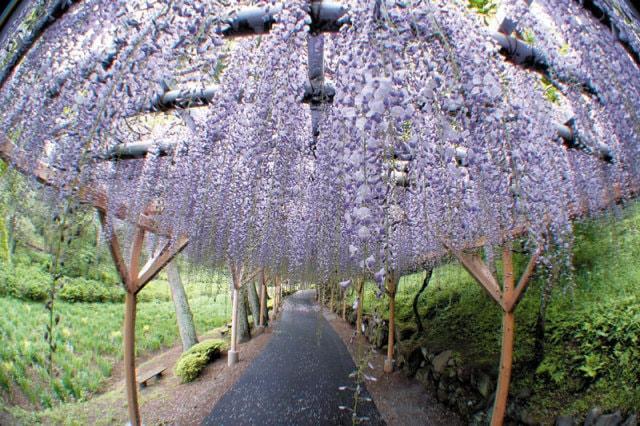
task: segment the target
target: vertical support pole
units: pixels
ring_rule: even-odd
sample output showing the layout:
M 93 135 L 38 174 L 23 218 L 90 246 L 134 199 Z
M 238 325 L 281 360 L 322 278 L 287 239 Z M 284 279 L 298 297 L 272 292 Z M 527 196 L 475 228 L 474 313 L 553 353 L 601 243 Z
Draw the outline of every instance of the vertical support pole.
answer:
M 346 311 L 347 295 L 347 291 L 345 288 L 342 292 L 342 320 L 345 321 L 346 321 Z
M 136 383 L 135 360 L 135 332 L 136 310 L 136 295 L 128 290 L 125 296 L 125 314 L 123 340 L 125 377 L 128 407 L 128 411 L 130 422 L 132 426 L 137 426 L 141 425 L 141 419 L 139 409 Z
M 262 268 L 260 274 L 260 306 L 259 323 L 259 327 L 264 327 L 264 317 L 265 301 L 266 297 L 265 296 L 266 288 L 265 275 L 264 268 Z
M 232 366 L 238 362 L 239 358 L 237 350 L 237 333 L 238 311 L 238 302 L 239 292 L 242 282 L 243 266 L 235 262 L 230 262 L 230 267 L 232 278 L 232 318 L 231 341 L 231 346 L 228 352 L 228 366 Z
M 362 336 L 362 322 L 363 302 L 364 282 L 364 278 L 358 278 L 356 286 L 357 286 L 357 301 L 356 324 L 356 336 Z
M 397 285 L 396 279 L 394 271 L 389 271 L 387 280 L 387 294 L 389 298 L 389 329 L 388 340 L 387 357 L 385 360 L 383 369 L 385 373 L 389 373 L 393 372 L 394 338 L 395 340 L 395 300 Z
M 278 283 L 279 277 L 276 275 L 274 278 L 273 297 L 274 300 L 273 307 L 274 318 L 277 313 L 278 307 L 278 290 L 277 292 L 278 287 Z
M 142 251 L 145 233 L 144 229 L 136 227 L 133 238 L 130 263 L 128 273 L 128 278 L 125 283 L 127 290 L 125 301 L 125 321 L 123 337 L 123 350 L 125 370 L 125 375 L 128 403 L 128 408 L 130 420 L 133 425 L 137 426 L 141 424 L 136 383 L 135 352 L 135 326 L 137 306 L 137 293 L 140 256 Z
M 237 328 L 238 306 L 238 296 L 239 290 L 234 286 L 232 292 L 232 318 L 231 341 L 230 349 L 228 352 L 228 366 L 232 366 L 238 362 L 237 343 Z
M 507 402 L 512 369 L 514 338 L 515 326 L 515 319 L 513 309 L 508 310 L 503 307 L 503 319 L 502 342 L 498 382 L 492 417 L 491 422 L 491 426 L 503 426 L 506 410 Z M 513 261 L 510 244 L 505 244 L 503 251 L 503 300 L 508 301 L 512 299 L 514 290 Z
M 329 284 L 331 285 L 330 300 L 330 304 L 329 309 L 332 314 L 334 310 L 334 296 L 335 288 L 333 284 Z

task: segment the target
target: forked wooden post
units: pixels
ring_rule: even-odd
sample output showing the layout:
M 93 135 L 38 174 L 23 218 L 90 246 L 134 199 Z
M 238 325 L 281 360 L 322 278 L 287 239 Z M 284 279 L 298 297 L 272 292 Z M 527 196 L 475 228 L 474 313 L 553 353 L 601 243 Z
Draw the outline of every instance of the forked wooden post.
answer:
M 503 326 L 499 376 L 491 421 L 491 426 L 503 426 L 506 411 L 513 359 L 513 350 L 515 331 L 515 317 L 514 312 L 528 284 L 541 252 L 540 246 L 530 259 L 526 268 L 516 286 L 514 288 L 514 277 L 512 253 L 510 243 L 505 244 L 503 251 L 503 288 L 501 289 L 498 282 L 482 259 L 474 255 L 469 255 L 453 249 L 444 242 L 445 247 L 449 249 L 465 268 L 501 308 L 503 312 Z
M 502 341 L 500 363 L 499 375 L 492 419 L 492 425 L 502 425 L 505 415 L 512 369 L 515 322 L 513 307 L 509 310 L 503 308 L 503 318 Z M 503 251 L 503 300 L 510 300 L 513 296 L 514 275 L 511 248 L 511 244 L 505 244 Z
M 364 280 L 361 276 L 356 281 L 357 298 L 356 321 L 356 336 L 362 336 L 362 318 L 363 306 Z
M 395 271 L 389 271 L 387 275 L 386 292 L 389 298 L 389 325 L 388 342 L 387 357 L 384 362 L 384 372 L 389 373 L 393 372 L 394 341 L 395 335 L 395 299 L 398 281 L 396 277 Z
M 188 241 L 186 237 L 179 238 L 175 243 L 169 240 L 156 256 L 150 259 L 144 267 L 140 270 L 139 262 L 144 240 L 145 231 L 143 227 L 136 225 L 134 231 L 131 252 L 130 264 L 128 268 L 121 253 L 120 243 L 114 229 L 107 221 L 105 210 L 98 209 L 102 226 L 108 237 L 109 249 L 117 270 L 126 290 L 123 338 L 123 353 L 129 418 L 131 425 L 137 426 L 142 424 L 139 408 L 136 381 L 135 358 L 135 326 L 137 307 L 137 293 L 150 281 L 187 245 Z

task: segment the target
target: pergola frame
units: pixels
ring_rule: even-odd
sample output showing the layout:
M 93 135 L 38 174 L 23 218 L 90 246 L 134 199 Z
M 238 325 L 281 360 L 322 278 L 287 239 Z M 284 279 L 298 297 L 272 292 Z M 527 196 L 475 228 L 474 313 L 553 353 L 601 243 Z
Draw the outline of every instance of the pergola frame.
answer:
M 124 204 L 108 210 L 106 192 L 89 186 L 84 186 L 72 192 L 80 203 L 91 205 L 98 211 L 102 226 L 107 235 L 110 252 L 116 268 L 126 290 L 123 343 L 129 418 L 132 425 L 141 425 L 141 420 L 137 395 L 135 367 L 135 327 L 137 294 L 150 281 L 188 244 L 187 236 L 174 236 L 171 229 L 161 229 L 152 217 L 162 211 L 157 203 L 150 204 L 134 221 L 130 261 L 127 265 L 122 254 L 120 241 L 107 217 L 111 216 L 127 220 L 129 211 Z M 502 288 L 487 266 L 479 257 L 456 250 L 444 243 L 479 284 L 484 288 L 503 311 L 503 332 L 499 379 L 491 425 L 501 425 L 504 420 L 512 363 L 515 316 L 514 311 L 527 286 L 540 254 L 540 249 L 533 254 L 517 286 L 514 285 L 513 266 L 510 243 L 506 243 L 503 252 L 504 277 Z M 348 22 L 340 5 L 329 1 L 311 0 L 309 12 L 312 19 L 309 43 L 309 83 L 305 88 L 303 102 L 309 103 L 312 114 L 312 151 L 317 140 L 320 114 L 325 105 L 332 103 L 336 90 L 324 80 L 322 32 L 336 32 Z M 225 22 L 225 26 L 217 30 L 225 37 L 234 37 L 267 34 L 276 22 L 274 15 L 279 9 L 275 7 L 252 8 L 241 11 Z M 198 90 L 167 90 L 139 112 L 145 113 L 209 105 L 218 89 L 214 86 Z M 33 169 L 28 163 L 26 155 L 4 136 L 0 136 L 0 157 L 23 174 L 30 175 L 44 185 L 57 187 L 57 176 L 60 172 L 40 161 Z M 155 143 L 142 142 L 134 144 L 117 145 L 98 160 L 140 159 L 153 152 L 160 156 L 170 155 L 176 147 L 176 142 Z M 542 56 L 508 34 L 495 33 L 493 37 L 513 61 L 519 64 L 527 62 L 542 68 L 548 65 L 536 60 Z M 584 143 L 572 123 L 555 125 L 567 148 L 578 149 L 611 163 L 613 159 L 607 150 L 596 149 Z M 243 283 L 243 264 L 230 261 L 233 285 L 232 343 L 229 355 L 229 364 L 234 353 L 237 361 L 236 340 L 237 303 L 238 291 Z M 141 268 L 140 258 L 146 232 L 169 237 L 163 248 Z M 4 82 L 21 58 L 52 21 L 46 20 L 36 30 L 35 34 L 23 45 L 0 76 L 0 85 Z M 266 273 L 261 267 L 251 275 L 260 274 L 260 325 L 264 326 L 264 310 L 266 306 Z M 364 279 L 358 278 L 357 334 L 361 334 Z M 390 321 L 397 284 L 396 274 L 392 274 L 386 288 L 390 298 Z M 278 310 L 281 300 L 281 276 L 273 274 L 275 287 L 274 312 Z M 52 8 L 54 18 L 67 10 L 68 1 L 57 1 Z M 390 327 L 388 359 L 385 363 L 385 372 L 393 356 L 393 331 Z M 406 177 L 408 166 L 396 172 Z M 483 246 L 480 242 L 469 247 Z M 582 86 L 588 90 L 590 86 L 586 83 Z

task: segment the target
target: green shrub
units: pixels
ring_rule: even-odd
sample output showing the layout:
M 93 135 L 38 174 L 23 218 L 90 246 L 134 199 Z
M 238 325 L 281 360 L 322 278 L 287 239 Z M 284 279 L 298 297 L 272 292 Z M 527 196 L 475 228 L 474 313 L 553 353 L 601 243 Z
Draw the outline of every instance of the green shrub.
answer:
M 104 284 L 100 282 L 83 278 L 70 278 L 64 277 L 64 285 L 60 293 L 60 299 L 70 302 L 87 302 L 91 303 L 98 302 L 122 302 L 124 299 L 124 290 L 118 286 Z
M 197 378 L 208 362 L 206 355 L 202 353 L 194 353 L 188 354 L 186 353 L 181 356 L 176 364 L 175 371 L 176 376 L 180 378 L 182 383 L 190 382 Z
M 218 339 L 211 339 L 199 343 L 191 347 L 185 354 L 204 354 L 207 358 L 208 361 L 211 361 L 218 357 L 221 351 L 225 345 L 225 341 Z
M 38 301 L 44 301 L 48 295 L 52 280 L 51 276 L 39 267 L 35 266 L 16 265 L 14 268 L 6 270 L 0 277 L 0 294 L 5 295 L 12 296 L 16 298 Z
M 223 340 L 213 339 L 196 344 L 187 351 L 182 354 L 176 364 L 175 370 L 175 374 L 181 379 L 182 383 L 190 382 L 197 378 L 208 362 L 217 358 L 225 344 Z

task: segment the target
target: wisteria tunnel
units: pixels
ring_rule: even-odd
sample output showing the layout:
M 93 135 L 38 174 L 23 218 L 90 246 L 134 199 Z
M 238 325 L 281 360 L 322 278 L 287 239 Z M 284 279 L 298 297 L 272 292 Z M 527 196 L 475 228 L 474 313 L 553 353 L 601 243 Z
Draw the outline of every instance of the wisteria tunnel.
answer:
M 97 211 L 101 234 L 125 293 L 122 350 L 128 421 L 142 425 L 136 369 L 136 313 L 142 289 L 176 259 L 228 274 L 231 308 L 227 364 L 232 370 L 242 358 L 238 340 L 239 315 L 247 282 L 258 282 L 255 325 L 264 331 L 269 300 L 274 314 L 284 309 L 283 288 L 314 289 L 318 305 L 345 318 L 345 308 L 354 310 L 356 339 L 370 324 L 362 310 L 366 282 L 387 310 L 383 375 L 397 372 L 401 332 L 394 327 L 402 276 L 427 271 L 423 290 L 435 269 L 455 262 L 478 284 L 503 320 L 493 323 L 498 337 L 490 343 L 500 351 L 487 419 L 493 425 L 523 423 L 509 414 L 509 403 L 517 397 L 510 389 L 519 303 L 527 298 L 529 281 L 557 269 L 576 243 L 575 223 L 622 211 L 634 203 L 640 189 L 640 12 L 629 0 L 339 0 L 245 1 L 201 0 L 15 0 L 7 3 L 0 20 L 0 158 L 50 205 Z M 340 407 L 356 423 L 375 421 Z M 272 424 L 294 424 L 306 421 L 279 419 Z M 630 387 L 640 389 L 639 375 Z

